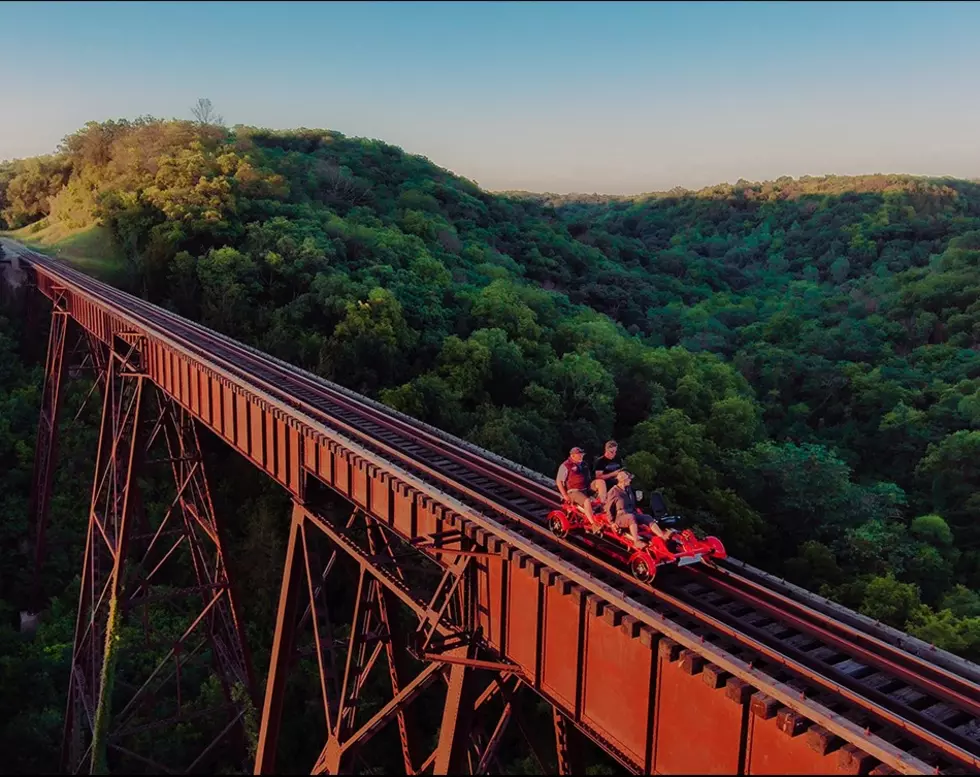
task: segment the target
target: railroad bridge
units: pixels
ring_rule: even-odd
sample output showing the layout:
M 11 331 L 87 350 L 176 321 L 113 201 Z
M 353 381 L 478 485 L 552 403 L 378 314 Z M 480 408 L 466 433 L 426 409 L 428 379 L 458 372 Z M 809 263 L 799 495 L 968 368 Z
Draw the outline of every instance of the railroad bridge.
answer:
M 630 772 L 665 774 L 961 774 L 980 770 L 980 668 L 731 559 L 713 568 L 686 568 L 649 587 L 547 530 L 545 516 L 558 500 L 551 480 L 80 273 L 61 261 L 6 243 L 17 258 L 30 311 L 42 295 L 52 302 L 31 505 L 36 575 L 42 572 L 64 381 L 83 368 L 93 370 L 102 413 L 82 570 L 64 727 L 62 767 L 71 772 L 136 767 L 157 771 L 205 771 L 246 765 L 257 774 L 276 772 L 282 713 L 290 682 L 315 684 L 322 735 L 308 769 L 314 773 L 358 772 L 370 765 L 372 737 L 398 743 L 405 773 L 486 773 L 499 770 L 499 744 L 519 728 L 539 769 L 573 774 L 578 747 L 590 740 Z M 259 688 L 222 540 L 229 518 L 214 513 L 198 438 L 205 428 L 286 489 L 292 501 L 288 546 L 266 680 Z M 151 602 L 176 596 L 195 613 L 176 627 L 142 677 L 115 677 L 121 634 Z M 165 514 L 149 516 L 141 507 L 136 473 L 151 464 L 171 471 L 176 495 Z M 145 754 L 148 738 L 187 737 L 194 728 L 200 753 L 189 763 L 161 763 Z M 534 694 L 552 710 L 546 738 L 523 719 L 518 697 Z M 214 680 L 212 708 L 180 706 L 188 682 Z M 356 591 L 337 590 L 335 569 L 342 561 L 357 570 Z M 299 654 L 315 657 L 316 676 L 289 679 Z M 367 687 L 383 688 L 386 702 L 362 704 Z M 424 698 L 430 715 L 417 714 Z

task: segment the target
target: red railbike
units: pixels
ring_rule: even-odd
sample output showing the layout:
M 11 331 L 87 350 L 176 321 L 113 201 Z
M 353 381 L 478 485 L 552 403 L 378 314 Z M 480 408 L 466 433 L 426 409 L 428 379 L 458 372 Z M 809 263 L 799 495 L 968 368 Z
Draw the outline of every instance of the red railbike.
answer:
M 617 527 L 609 518 L 599 500 L 592 499 L 593 525 L 589 528 L 580 507 L 567 502 L 562 502 L 562 509 L 552 511 L 548 517 L 550 530 L 561 539 L 576 534 L 585 543 L 600 553 L 628 566 L 635 577 L 646 584 L 652 582 L 659 567 L 666 565 L 684 566 L 709 560 L 726 558 L 727 554 L 721 541 L 713 535 L 699 540 L 691 529 L 675 530 L 680 517 L 667 515 L 663 497 L 655 493 L 651 500 L 654 516 L 646 516 L 665 529 L 674 529 L 672 534 L 666 541 L 654 534 L 649 526 L 640 523 L 638 530 L 640 537 L 648 543 L 643 549 L 637 548 L 634 544 L 628 530 Z

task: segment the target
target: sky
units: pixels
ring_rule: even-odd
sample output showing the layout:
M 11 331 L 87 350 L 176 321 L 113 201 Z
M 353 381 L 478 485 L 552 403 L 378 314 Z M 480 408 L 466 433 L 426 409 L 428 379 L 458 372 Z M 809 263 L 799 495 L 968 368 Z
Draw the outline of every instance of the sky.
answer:
M 207 96 L 228 123 L 274 128 L 323 128 L 387 141 L 494 190 L 632 193 L 788 176 L 888 172 L 980 178 L 980 3 L 556 2 L 226 3 L 14 3 L 0 2 L 0 160 L 53 152 L 62 138 L 90 121 L 151 115 L 163 118 L 191 118 L 190 105 Z

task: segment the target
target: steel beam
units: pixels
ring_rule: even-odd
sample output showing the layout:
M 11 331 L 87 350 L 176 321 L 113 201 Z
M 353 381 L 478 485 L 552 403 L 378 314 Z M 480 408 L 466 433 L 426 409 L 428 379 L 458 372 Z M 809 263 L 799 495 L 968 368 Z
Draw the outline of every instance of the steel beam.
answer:
M 139 422 L 144 379 L 130 362 L 135 356 L 135 348 L 131 346 L 125 356 L 114 352 L 109 362 L 98 451 L 89 514 L 89 522 L 72 658 L 62 757 L 62 770 L 79 771 L 87 754 L 91 754 L 90 770 L 95 774 L 106 770 L 106 749 L 114 671 L 118 657 L 117 648 L 118 604 L 128 540 L 131 508 L 131 487 L 137 462 Z M 86 734 L 91 742 L 81 751 Z M 85 711 L 84 721 L 78 713 L 80 709 Z
M 449 684 L 446 701 L 444 706 L 434 764 L 434 774 L 460 774 L 467 771 L 467 749 L 474 712 L 473 708 L 479 692 L 478 681 L 475 676 L 475 670 L 462 663 L 454 663 L 450 665 Z M 469 647 L 459 649 L 459 658 L 470 658 L 473 649 Z
M 275 774 L 276 755 L 288 669 L 295 641 L 297 612 L 304 566 L 301 554 L 297 552 L 301 525 L 305 517 L 301 507 L 294 503 L 274 636 L 266 685 L 254 770 L 254 774 Z
M 176 495 L 145 548 L 131 559 L 140 576 L 131 587 L 126 601 L 131 607 L 143 603 L 145 611 L 151 601 L 160 600 L 150 592 L 165 575 L 180 569 L 180 561 L 192 568 L 195 584 L 179 590 L 179 598 L 188 603 L 199 601 L 200 605 L 186 612 L 189 623 L 141 686 L 127 701 L 116 722 L 117 730 L 139 716 L 154 700 L 158 705 L 164 693 L 176 692 L 176 715 L 181 717 L 183 684 L 181 671 L 195 651 L 206 645 L 210 650 L 211 671 L 221 684 L 227 712 L 221 713 L 229 720 L 193 762 L 198 763 L 237 725 L 239 741 L 248 735 L 243 726 L 253 715 L 256 699 L 250 659 L 221 540 L 222 530 L 214 512 L 195 425 L 181 407 L 157 393 L 158 422 L 153 426 L 165 443 Z M 173 525 L 178 540 L 170 542 L 171 533 L 164 530 Z M 164 673 L 172 658 L 174 671 Z M 167 543 L 159 541 L 167 534 Z M 194 639 L 198 647 L 189 647 Z
M 65 349 L 70 321 L 64 291 L 53 300 L 53 306 L 44 371 L 44 379 L 33 470 L 33 477 L 28 514 L 34 537 L 33 547 L 34 559 L 32 583 L 30 591 L 30 605 L 34 613 L 42 609 L 44 599 L 41 583 L 41 572 L 46 552 L 45 538 L 49 515 L 54 471 L 58 445 L 60 412 L 63 398 L 62 385 L 65 374 Z
M 552 706 L 556 745 L 557 771 L 558 775 L 571 775 L 583 773 L 583 765 L 580 758 L 578 743 L 575 739 L 574 725 L 557 706 Z
M 94 773 L 107 770 L 107 749 L 120 754 L 135 752 L 125 741 L 168 717 L 168 708 L 176 721 L 182 718 L 187 671 L 208 646 L 212 672 L 221 683 L 226 703 L 207 712 L 223 714 L 225 720 L 210 727 L 198 723 L 194 736 L 219 729 L 190 765 L 201 763 L 233 729 L 250 718 L 255 696 L 250 664 L 207 483 L 197 433 L 188 415 L 170 400 L 156 394 L 158 438 L 165 441 L 177 495 L 146 544 L 133 542 L 139 495 L 134 474 L 148 451 L 142 414 L 151 392 L 142 365 L 139 340 L 118 345 L 109 355 L 103 387 L 103 416 L 92 497 L 73 652 L 62 759 L 64 768 L 74 772 L 87 768 Z M 143 605 L 144 614 L 155 600 L 150 589 L 163 582 L 165 590 L 189 570 L 196 584 L 182 589 L 180 600 L 192 604 L 199 597 L 200 607 L 187 613 L 188 626 L 166 643 L 170 646 L 148 677 L 119 684 L 119 691 L 114 692 L 118 664 L 128 648 L 119 629 L 133 606 Z M 180 561 L 188 562 L 190 569 L 182 572 Z M 179 536 L 172 542 L 173 528 Z
M 389 636 L 385 643 L 386 656 L 393 697 L 397 698 L 401 693 L 404 680 L 409 674 L 408 662 L 410 657 L 405 632 L 394 623 L 397 603 L 390 591 L 375 583 L 378 591 L 378 615 L 382 625 Z M 416 774 L 417 750 L 420 737 L 417 721 L 409 708 L 402 707 L 396 711 L 396 720 L 399 732 L 399 738 L 406 775 Z M 373 520 L 368 519 L 368 540 L 369 550 L 376 556 L 394 557 L 390 542 L 382 528 Z
M 479 760 L 476 767 L 472 770 L 474 774 L 489 774 L 490 765 L 497 760 L 496 754 L 503 736 L 511 719 L 513 700 L 509 700 L 505 703 L 502 713 L 489 738 L 479 753 Z
M 409 775 L 433 768 L 437 774 L 466 767 L 469 724 L 475 713 L 480 671 L 514 667 L 476 659 L 476 644 L 466 631 L 469 557 L 458 558 L 433 592 L 426 593 L 405 574 L 382 526 L 366 518 L 366 549 L 358 545 L 349 529 L 335 528 L 328 517 L 296 502 L 294 506 L 276 632 L 270 665 L 255 774 L 275 771 L 275 751 L 290 655 L 297 640 L 296 627 L 307 598 L 317 654 L 324 719 L 324 744 L 311 772 L 317 774 L 347 773 L 356 768 L 360 749 L 390 722 L 397 721 L 403 765 Z M 313 535 L 317 529 L 334 541 L 336 548 L 358 562 L 358 582 L 342 680 L 336 690 L 328 680 L 336 675 L 324 646 L 330 646 L 329 624 L 319 600 L 321 578 L 313 575 L 317 565 L 309 561 L 314 551 Z M 411 713 L 411 704 L 438 676 L 450 676 L 438 746 L 434 754 L 422 764 L 418 764 L 419 729 Z M 372 670 L 383 656 L 392 690 L 391 699 L 368 720 L 358 723 L 359 701 Z M 437 637 L 456 642 L 456 647 L 426 659 L 420 672 L 410 670 L 410 643 Z M 487 745 L 492 750 L 476 757 L 489 764 L 510 715 L 509 707 L 504 720 L 498 722 Z M 401 627 L 396 612 L 399 606 L 419 619 L 413 635 Z

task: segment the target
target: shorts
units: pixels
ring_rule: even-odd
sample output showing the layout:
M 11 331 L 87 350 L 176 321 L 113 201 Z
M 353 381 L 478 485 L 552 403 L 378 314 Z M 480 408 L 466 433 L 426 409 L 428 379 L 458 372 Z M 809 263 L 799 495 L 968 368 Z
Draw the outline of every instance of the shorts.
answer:
M 629 528 L 634 523 L 639 523 L 637 520 L 637 516 L 633 513 L 621 512 L 617 514 L 614 524 L 620 528 Z
M 568 490 L 568 501 L 573 504 L 584 507 L 587 504 L 589 504 L 589 497 L 585 492 L 578 490 Z
M 622 528 L 628 528 L 633 521 L 639 526 L 649 525 L 655 522 L 652 517 L 641 513 L 626 513 L 620 512 L 615 519 L 615 525 Z

